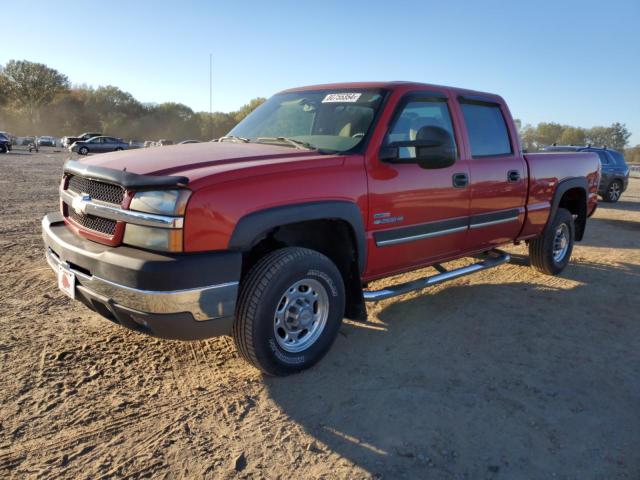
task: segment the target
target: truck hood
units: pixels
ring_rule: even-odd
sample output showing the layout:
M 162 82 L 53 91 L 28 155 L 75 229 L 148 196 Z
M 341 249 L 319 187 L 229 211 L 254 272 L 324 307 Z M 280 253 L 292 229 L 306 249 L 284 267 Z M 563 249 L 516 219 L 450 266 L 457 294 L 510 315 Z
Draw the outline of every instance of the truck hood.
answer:
M 227 173 L 222 177 L 233 177 L 240 173 L 243 177 L 249 174 L 266 174 L 293 168 L 312 168 L 319 160 L 326 166 L 342 163 L 342 157 L 334 155 L 324 155 L 314 151 L 299 150 L 290 147 L 252 143 L 208 142 L 206 143 L 188 144 L 127 150 L 91 156 L 80 160 L 82 164 L 127 171 L 133 173 L 151 175 L 183 176 L 188 178 L 190 188 L 212 179 L 213 174 L 220 179 L 220 174 Z

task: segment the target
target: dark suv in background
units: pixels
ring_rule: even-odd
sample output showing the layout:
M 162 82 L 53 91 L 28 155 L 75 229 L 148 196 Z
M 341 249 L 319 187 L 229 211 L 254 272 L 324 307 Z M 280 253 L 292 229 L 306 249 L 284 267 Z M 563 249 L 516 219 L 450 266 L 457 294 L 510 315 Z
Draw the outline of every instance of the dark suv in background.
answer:
M 8 152 L 12 149 L 12 145 L 11 141 L 4 133 L 0 133 L 0 153 L 6 153 Z
M 590 145 L 584 146 L 562 146 L 554 145 L 544 148 L 544 151 L 561 151 L 592 152 L 596 153 L 599 157 L 602 168 L 602 172 L 598 192 L 605 202 L 617 202 L 628 185 L 630 170 L 626 163 L 622 154 L 618 151 L 606 148 L 594 147 Z

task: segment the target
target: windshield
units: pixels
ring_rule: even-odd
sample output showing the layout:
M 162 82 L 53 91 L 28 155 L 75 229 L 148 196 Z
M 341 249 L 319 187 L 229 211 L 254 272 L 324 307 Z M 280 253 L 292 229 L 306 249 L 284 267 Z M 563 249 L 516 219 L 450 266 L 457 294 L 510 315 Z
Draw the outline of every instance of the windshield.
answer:
M 335 152 L 345 152 L 355 147 L 367 136 L 383 97 L 383 92 L 379 90 L 360 90 L 304 91 L 278 94 L 272 97 L 250 114 L 228 133 L 227 138 L 262 143 L 284 145 L 294 147 L 299 146 Z

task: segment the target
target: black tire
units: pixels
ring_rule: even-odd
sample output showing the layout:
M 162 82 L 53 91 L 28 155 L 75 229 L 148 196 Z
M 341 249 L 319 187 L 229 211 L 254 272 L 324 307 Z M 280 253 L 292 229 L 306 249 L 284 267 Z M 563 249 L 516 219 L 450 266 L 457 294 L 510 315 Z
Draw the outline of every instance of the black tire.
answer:
M 343 279 L 338 269 L 330 259 L 316 251 L 297 247 L 287 247 L 270 253 L 260 260 L 247 274 L 241 284 L 233 330 L 234 341 L 239 352 L 244 359 L 268 375 L 285 376 L 311 367 L 323 357 L 334 342 L 343 318 L 345 306 L 345 293 Z M 294 352 L 288 351 L 282 345 L 288 332 L 276 325 L 277 311 L 281 311 L 287 326 L 291 325 L 290 309 L 296 307 L 288 302 L 297 295 L 309 295 L 298 291 L 308 292 L 326 300 L 320 307 L 319 300 L 306 310 L 305 323 L 310 321 L 308 316 L 320 315 L 313 310 L 327 312 L 324 321 L 313 321 L 307 334 L 301 333 L 296 341 L 306 342 L 318 335 L 304 350 Z M 305 281 L 315 285 L 314 290 L 303 290 Z M 292 315 L 302 315 L 304 308 Z M 314 329 L 316 323 L 325 325 Z
M 120 147 L 118 147 L 114 150 L 117 151 L 121 151 L 124 149 Z
M 613 203 L 617 202 L 620 198 L 622 193 L 622 183 L 618 180 L 613 180 L 609 185 L 606 190 L 602 197 L 604 201 L 609 203 Z
M 81 146 L 78 152 L 80 155 L 87 155 L 89 153 L 89 149 L 88 148 L 83 146 L 82 148 Z
M 8 150 L 6 146 L 4 145 L 0 145 L 0 154 L 3 154 L 8 153 Z
M 563 208 L 558 208 L 554 218 L 547 225 L 541 236 L 530 241 L 529 246 L 530 263 L 532 267 L 542 273 L 550 275 L 556 275 L 562 272 L 570 260 L 574 242 L 575 230 L 573 216 L 569 211 Z M 562 234 L 566 240 L 566 249 L 560 247 L 562 245 L 559 229 L 563 230 Z M 560 258 L 561 251 L 564 252 Z

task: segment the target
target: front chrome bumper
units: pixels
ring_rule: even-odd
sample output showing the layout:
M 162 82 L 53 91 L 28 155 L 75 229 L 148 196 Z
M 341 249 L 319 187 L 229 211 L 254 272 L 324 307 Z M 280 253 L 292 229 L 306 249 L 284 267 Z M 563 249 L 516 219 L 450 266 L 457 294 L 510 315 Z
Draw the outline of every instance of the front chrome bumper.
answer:
M 102 252 L 97 254 L 87 249 L 97 244 L 85 245 L 73 243 L 87 241 L 70 235 L 67 229 L 60 224 L 58 215 L 50 215 L 43 218 L 42 225 L 46 259 L 51 268 L 57 273 L 62 267 L 72 272 L 76 280 L 76 298 L 97 312 L 125 326 L 166 338 L 191 339 L 205 338 L 228 333 L 234 314 L 239 282 L 234 280 L 191 288 L 170 289 L 168 284 L 161 290 L 138 288 L 98 276 L 88 270 L 93 267 L 98 269 Z M 170 274 L 174 276 L 177 266 L 175 261 L 154 265 L 154 277 L 161 272 L 157 269 L 171 268 Z M 72 262 L 88 258 L 94 260 L 93 264 L 76 265 Z M 130 271 L 122 275 L 123 280 L 132 276 Z M 183 268 L 193 274 L 192 268 L 185 264 Z M 111 251 L 106 251 L 112 256 L 106 255 L 106 259 L 114 256 Z M 174 285 L 180 285 L 176 277 Z
M 81 293 L 105 298 L 109 301 L 128 308 L 148 313 L 161 314 L 186 312 L 191 314 L 195 320 L 202 321 L 231 316 L 234 312 L 238 288 L 238 282 L 232 282 L 193 289 L 170 291 L 158 291 L 140 290 L 115 283 L 92 275 L 90 276 L 73 268 L 57 256 L 51 248 L 47 248 L 46 253 L 47 262 L 56 273 L 62 267 L 69 270 L 75 275 L 77 283 L 76 287 Z

